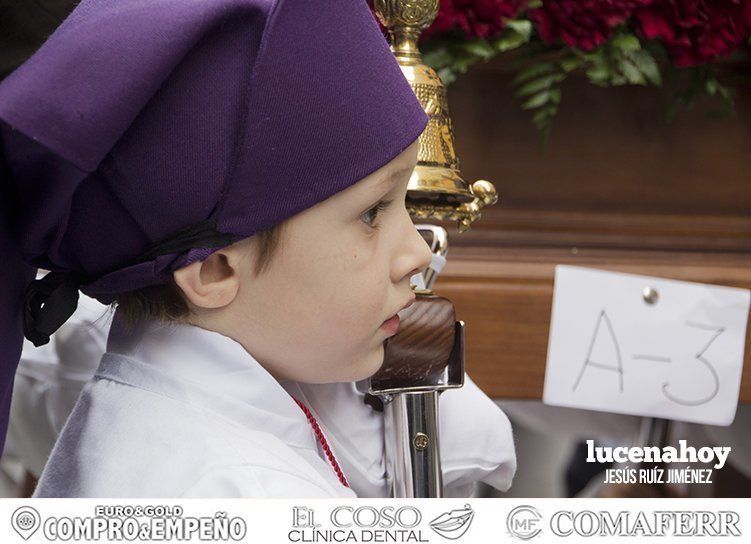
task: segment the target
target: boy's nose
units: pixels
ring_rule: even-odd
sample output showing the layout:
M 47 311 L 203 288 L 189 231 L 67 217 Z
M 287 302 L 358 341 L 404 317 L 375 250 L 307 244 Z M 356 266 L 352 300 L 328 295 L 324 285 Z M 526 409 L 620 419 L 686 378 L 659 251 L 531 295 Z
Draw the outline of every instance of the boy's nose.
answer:
M 431 262 L 432 254 L 429 246 L 410 219 L 407 225 L 405 225 L 404 234 L 402 239 L 400 256 L 396 261 L 396 265 L 394 269 L 394 277 L 391 279 L 396 283 L 402 282 L 405 276 L 409 278 L 415 274 L 419 273 L 426 269 Z

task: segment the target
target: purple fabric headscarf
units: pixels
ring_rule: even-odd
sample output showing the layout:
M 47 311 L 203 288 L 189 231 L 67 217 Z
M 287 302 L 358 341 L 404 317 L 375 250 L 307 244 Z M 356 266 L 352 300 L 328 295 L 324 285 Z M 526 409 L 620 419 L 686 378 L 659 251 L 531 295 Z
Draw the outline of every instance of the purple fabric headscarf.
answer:
M 12 384 L 22 341 L 22 316 L 38 324 L 45 321 L 44 309 L 69 300 L 78 289 L 108 304 L 119 293 L 165 282 L 174 270 L 242 238 L 271 227 L 346 188 L 392 160 L 419 136 L 429 120 L 412 92 L 364 0 L 84 0 L 36 53 L 0 84 L 0 373 L 0 452 L 4 441 Z M 31 282 L 36 266 L 54 271 L 47 283 Z

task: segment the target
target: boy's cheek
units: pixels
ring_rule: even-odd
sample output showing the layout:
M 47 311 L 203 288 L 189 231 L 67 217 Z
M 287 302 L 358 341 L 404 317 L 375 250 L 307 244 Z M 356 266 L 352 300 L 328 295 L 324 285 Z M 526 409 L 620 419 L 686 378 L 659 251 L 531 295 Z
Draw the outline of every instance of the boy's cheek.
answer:
M 362 339 L 364 335 L 374 334 L 385 317 L 389 282 L 388 270 L 374 266 L 354 267 L 342 266 L 341 260 L 328 261 L 324 259 L 315 259 L 307 265 L 285 270 L 279 274 L 264 276 L 261 282 L 251 286 L 240 306 L 240 311 L 253 313 L 256 318 L 264 320 L 267 326 L 287 328 L 292 327 L 307 330 L 312 335 L 318 335 L 317 342 L 344 334 Z

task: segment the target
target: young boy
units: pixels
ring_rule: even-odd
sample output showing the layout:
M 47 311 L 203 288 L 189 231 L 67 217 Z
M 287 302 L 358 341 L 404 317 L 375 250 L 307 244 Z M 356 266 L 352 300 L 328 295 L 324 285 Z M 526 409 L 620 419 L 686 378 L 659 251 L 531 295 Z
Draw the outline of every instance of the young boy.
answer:
M 395 332 L 381 325 L 411 301 L 410 277 L 428 265 L 431 253 L 413 226 L 404 205 L 407 183 L 417 158 L 417 141 L 428 120 L 400 71 L 364 1 L 218 0 L 84 0 L 42 48 L 0 85 L 0 143 L 7 166 L 8 226 L 0 234 L 4 262 L 24 261 L 56 271 L 28 288 L 19 311 L 20 288 L 29 276 L 19 268 L 1 273 L 9 286 L 0 322 L 9 347 L 16 343 L 20 313 L 28 339 L 42 345 L 74 309 L 78 289 L 118 308 L 100 366 L 76 405 L 43 472 L 36 496 L 213 496 L 286 497 L 355 495 L 312 411 L 281 385 L 347 383 L 368 377 L 382 365 L 384 340 Z M 497 410 L 495 421 L 510 442 L 506 418 Z M 3 369 L 14 368 L 18 353 L 11 352 Z

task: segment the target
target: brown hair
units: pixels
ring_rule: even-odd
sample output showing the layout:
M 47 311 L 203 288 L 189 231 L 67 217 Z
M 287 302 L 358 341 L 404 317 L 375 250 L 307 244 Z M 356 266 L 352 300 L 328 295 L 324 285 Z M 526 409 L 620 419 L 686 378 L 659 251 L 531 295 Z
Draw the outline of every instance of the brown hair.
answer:
M 165 284 L 146 287 L 139 290 L 122 293 L 116 297 L 115 304 L 128 326 L 132 326 L 143 320 L 156 320 L 164 322 L 182 321 L 190 314 L 190 308 L 179 287 L 171 277 L 169 282 Z M 257 276 L 266 269 L 279 245 L 283 222 L 269 229 L 259 232 L 254 235 L 258 242 L 258 254 L 254 272 Z

